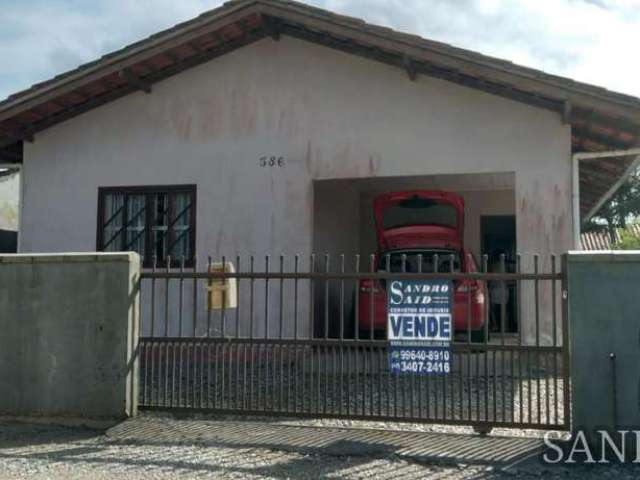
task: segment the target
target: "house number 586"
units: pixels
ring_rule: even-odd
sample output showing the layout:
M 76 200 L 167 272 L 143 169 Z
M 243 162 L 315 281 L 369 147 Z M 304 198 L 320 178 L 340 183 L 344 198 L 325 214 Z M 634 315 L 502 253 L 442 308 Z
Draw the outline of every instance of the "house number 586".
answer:
M 280 156 L 263 156 L 259 158 L 259 165 L 262 167 L 283 167 L 285 164 L 284 157 Z

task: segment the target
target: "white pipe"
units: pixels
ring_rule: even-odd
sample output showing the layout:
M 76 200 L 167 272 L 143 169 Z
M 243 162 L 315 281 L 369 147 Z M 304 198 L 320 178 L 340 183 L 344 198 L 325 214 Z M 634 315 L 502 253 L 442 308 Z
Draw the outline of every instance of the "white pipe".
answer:
M 629 156 L 640 155 L 640 148 L 634 148 L 632 149 L 597 152 L 580 152 L 573 154 L 574 158 L 581 160 L 587 160 L 604 158 Z
M 25 191 L 25 176 L 24 171 L 21 167 L 19 175 L 19 203 L 18 208 L 17 229 L 17 253 L 22 253 L 22 246 L 23 236 L 22 232 L 23 216 L 24 203 Z
M 572 199 L 573 221 L 573 230 L 574 244 L 573 246 L 575 250 L 581 250 L 581 241 L 580 234 L 581 236 L 580 225 L 581 225 L 580 218 L 580 196 L 579 173 L 579 158 L 577 153 L 572 156 Z
M 574 248 L 581 251 L 581 226 L 580 201 L 579 168 L 579 164 L 580 160 L 595 160 L 605 158 L 633 156 L 640 156 L 640 148 L 632 148 L 634 149 L 599 152 L 580 152 L 572 155 L 572 199 L 573 221 Z M 624 180 L 633 170 L 630 166 L 625 173 L 607 193 L 603 197 L 599 202 L 600 206 L 613 194 Z M 634 162 L 637 167 L 638 158 Z

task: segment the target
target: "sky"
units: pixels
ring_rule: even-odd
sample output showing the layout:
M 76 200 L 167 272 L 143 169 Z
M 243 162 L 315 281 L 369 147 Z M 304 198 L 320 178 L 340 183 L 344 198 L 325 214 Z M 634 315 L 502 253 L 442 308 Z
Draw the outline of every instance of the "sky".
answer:
M 638 50 L 640 43 L 640 0 L 305 0 L 310 4 L 337 12 L 363 18 L 367 21 L 512 61 L 524 65 L 640 97 L 640 64 Z M 128 44 L 220 5 L 220 0 L 0 0 L 0 99 Z

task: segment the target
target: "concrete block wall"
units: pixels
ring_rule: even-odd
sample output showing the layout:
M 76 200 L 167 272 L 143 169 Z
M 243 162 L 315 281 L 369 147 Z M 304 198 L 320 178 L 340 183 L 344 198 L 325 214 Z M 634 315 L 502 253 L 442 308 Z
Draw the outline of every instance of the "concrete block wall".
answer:
M 137 353 L 139 298 L 139 255 L 132 253 L 71 254 L 0 255 L 0 376 L 0 415 L 15 417 L 36 417 L 106 421 L 118 420 L 135 414 L 137 402 Z
M 640 251 L 626 252 L 572 252 L 568 254 L 567 264 L 571 345 L 573 429 L 584 429 L 589 437 L 595 441 L 594 431 L 598 429 L 614 430 L 619 429 L 640 430 L 640 324 Z

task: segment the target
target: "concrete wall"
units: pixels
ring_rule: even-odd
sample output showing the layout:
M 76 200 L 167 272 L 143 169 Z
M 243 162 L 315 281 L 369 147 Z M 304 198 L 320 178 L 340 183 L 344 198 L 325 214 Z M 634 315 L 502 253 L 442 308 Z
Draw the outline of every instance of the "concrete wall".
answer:
M 640 252 L 599 252 L 595 253 L 569 253 L 568 260 L 569 315 L 571 338 L 573 414 L 574 429 L 581 428 L 589 430 L 623 428 L 640 430 L 640 396 L 638 370 L 640 363 L 640 325 L 637 318 L 640 307 Z M 614 381 L 613 371 L 614 363 L 616 372 Z
M 58 417 L 93 420 L 118 420 L 135 413 L 138 385 L 135 367 L 138 332 L 138 294 L 139 258 L 137 254 L 14 255 L 0 256 L 0 392 L 0 415 L 19 416 Z
M 571 247 L 570 166 L 570 131 L 557 114 L 425 76 L 412 83 L 400 69 L 284 36 L 278 43 L 268 38 L 158 83 L 151 94 L 135 93 L 40 133 L 25 149 L 21 251 L 90 251 L 95 249 L 97 192 L 99 186 L 197 183 L 198 204 L 196 249 L 200 258 L 250 252 L 258 255 L 294 252 L 309 253 L 313 246 L 313 180 L 384 178 L 403 176 L 508 172 L 514 173 L 518 247 L 525 252 L 564 251 Z M 284 167 L 260 167 L 259 158 L 265 156 L 283 156 Z

